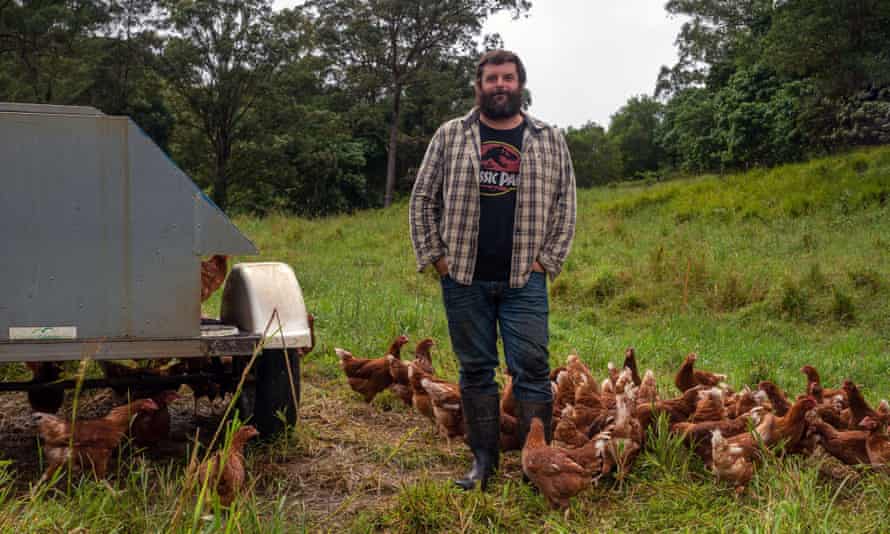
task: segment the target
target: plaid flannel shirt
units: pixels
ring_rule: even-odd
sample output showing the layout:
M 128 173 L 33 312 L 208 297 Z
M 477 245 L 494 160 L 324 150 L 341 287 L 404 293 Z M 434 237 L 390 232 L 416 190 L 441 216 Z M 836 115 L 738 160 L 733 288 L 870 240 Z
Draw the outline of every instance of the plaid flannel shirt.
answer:
M 469 114 L 446 123 L 437 130 L 428 147 L 414 185 L 409 208 L 411 236 L 419 272 L 444 255 L 449 267 L 449 273 L 454 280 L 465 285 L 472 283 L 478 246 L 479 222 L 480 133 L 478 108 L 474 108 Z M 574 234 L 576 212 L 575 181 L 570 154 L 561 131 L 524 113 L 527 126 L 524 131 L 515 216 L 509 286 L 523 288 L 530 276 L 533 263 L 537 260 L 553 280 L 558 275 L 569 252 Z

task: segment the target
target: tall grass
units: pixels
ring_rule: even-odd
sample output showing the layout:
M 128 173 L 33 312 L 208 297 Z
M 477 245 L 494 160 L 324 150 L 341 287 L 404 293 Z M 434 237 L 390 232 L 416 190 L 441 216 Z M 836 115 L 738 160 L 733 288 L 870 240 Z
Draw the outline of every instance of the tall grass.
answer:
M 415 419 L 387 392 L 367 408 L 353 397 L 338 367 L 333 346 L 342 346 L 361 356 L 379 356 L 393 337 L 405 333 L 414 341 L 430 336 L 438 343 L 433 355 L 438 373 L 456 380 L 457 366 L 451 351 L 437 277 L 430 272 L 417 274 L 409 240 L 405 201 L 388 208 L 312 221 L 276 215 L 264 219 L 238 218 L 235 223 L 257 244 L 263 255 L 238 261 L 282 260 L 294 266 L 310 310 L 316 315 L 317 346 L 304 362 L 304 407 L 314 415 L 273 445 L 254 449 L 249 456 L 256 487 L 227 514 L 198 514 L 197 520 L 171 522 L 177 500 L 185 490 L 185 458 L 156 464 L 133 454 L 108 487 L 86 478 L 73 485 L 71 492 L 45 491 L 34 496 L 0 492 L 0 529 L 25 532 L 68 531 L 82 527 L 92 532 L 155 531 L 171 524 L 176 531 L 296 532 L 301 531 L 485 532 L 680 531 L 817 532 L 882 531 L 890 519 L 888 476 L 867 473 L 855 481 L 823 480 L 816 465 L 802 459 L 767 460 L 759 469 L 748 492 L 738 499 L 731 488 L 718 485 L 695 457 L 659 425 L 629 478 L 619 485 L 607 479 L 576 498 L 567 518 L 550 512 L 543 498 L 519 481 L 517 456 L 508 454 L 493 490 L 486 494 L 458 492 L 448 480 L 466 466 L 465 449 L 443 445 L 423 419 Z M 887 378 L 890 364 L 890 148 L 877 148 L 807 163 L 726 176 L 706 176 L 651 185 L 639 184 L 580 191 L 576 240 L 563 274 L 551 284 L 551 364 L 560 364 L 575 349 L 593 370 L 604 374 L 607 361 L 620 361 L 627 346 L 635 346 L 641 366 L 655 370 L 662 396 L 673 395 L 672 374 L 688 351 L 699 353 L 699 367 L 727 373 L 734 387 L 772 379 L 792 395 L 804 390 L 803 364 L 814 364 L 831 386 L 848 377 L 861 384 L 871 402 L 890 395 Z M 287 469 L 321 456 L 331 450 L 317 489 L 287 475 Z M 341 493 L 340 502 L 320 511 L 290 496 L 298 490 L 302 496 Z M 15 475 L 13 466 L 0 465 L 0 489 Z M 219 295 L 210 299 L 205 314 L 216 311 Z

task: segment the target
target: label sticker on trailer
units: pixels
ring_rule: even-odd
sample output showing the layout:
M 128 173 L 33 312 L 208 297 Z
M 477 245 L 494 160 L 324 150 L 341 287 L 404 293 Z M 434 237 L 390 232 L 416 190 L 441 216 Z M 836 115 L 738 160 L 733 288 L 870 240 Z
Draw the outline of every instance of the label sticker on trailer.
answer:
M 56 339 L 77 339 L 77 327 L 73 326 L 64 326 L 60 327 L 9 327 L 9 340 L 33 340 Z

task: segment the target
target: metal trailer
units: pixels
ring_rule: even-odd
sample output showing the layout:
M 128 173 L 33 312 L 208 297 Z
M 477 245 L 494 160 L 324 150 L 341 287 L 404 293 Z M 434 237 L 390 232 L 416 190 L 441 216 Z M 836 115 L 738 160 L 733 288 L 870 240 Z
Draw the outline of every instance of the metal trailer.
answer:
M 282 425 L 276 414 L 280 409 L 292 423 L 296 415 L 289 373 L 299 389 L 299 349 L 311 348 L 310 327 L 301 290 L 292 268 L 279 262 L 234 264 L 223 290 L 220 320 L 201 320 L 201 255 L 256 255 L 257 249 L 209 198 L 128 117 L 108 116 L 91 107 L 16 104 L 0 103 L 0 243 L 4 244 L 0 272 L 0 362 L 130 359 L 210 357 L 212 365 L 196 374 L 87 380 L 82 387 L 131 386 L 151 380 L 162 386 L 211 381 L 230 388 L 237 383 L 248 359 L 257 347 L 274 309 L 278 313 L 271 330 L 282 330 L 266 340 L 239 401 L 242 418 L 251 418 L 262 434 L 275 433 Z M 0 391 L 73 388 L 74 380 L 41 381 L 0 383 Z M 223 357 L 231 356 L 231 365 L 223 365 Z

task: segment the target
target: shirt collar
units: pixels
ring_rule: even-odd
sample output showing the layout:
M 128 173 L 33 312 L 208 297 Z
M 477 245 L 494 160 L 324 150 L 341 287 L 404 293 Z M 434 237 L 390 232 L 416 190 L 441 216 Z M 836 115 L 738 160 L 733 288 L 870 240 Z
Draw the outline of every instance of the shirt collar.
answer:
M 538 133 L 546 127 L 546 124 L 524 111 L 520 111 L 526 122 L 534 133 Z M 479 121 L 480 112 L 478 107 L 475 107 L 461 119 L 465 128 L 469 128 Z

